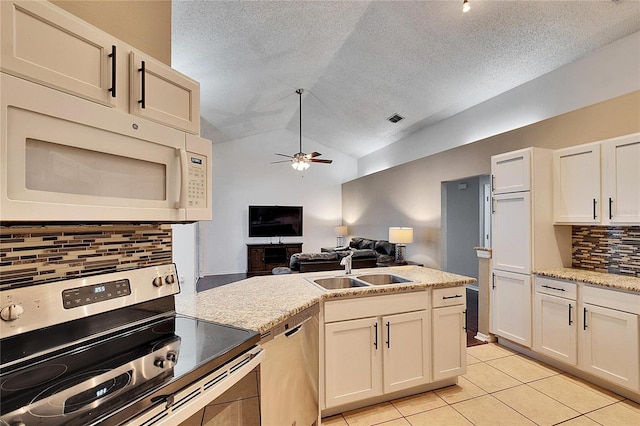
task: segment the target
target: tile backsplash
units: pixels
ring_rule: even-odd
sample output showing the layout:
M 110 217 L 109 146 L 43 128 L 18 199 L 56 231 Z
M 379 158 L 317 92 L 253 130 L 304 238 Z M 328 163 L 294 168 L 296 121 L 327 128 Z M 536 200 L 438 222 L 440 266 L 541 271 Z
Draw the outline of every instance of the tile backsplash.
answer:
M 640 226 L 618 227 L 584 226 L 572 226 L 572 266 L 576 268 L 640 277 Z
M 164 264 L 172 262 L 172 230 L 170 224 L 112 224 L 108 225 L 70 225 L 30 227 L 26 226 L 0 226 L 0 285 L 15 284 L 34 284 L 92 275 L 140 267 Z

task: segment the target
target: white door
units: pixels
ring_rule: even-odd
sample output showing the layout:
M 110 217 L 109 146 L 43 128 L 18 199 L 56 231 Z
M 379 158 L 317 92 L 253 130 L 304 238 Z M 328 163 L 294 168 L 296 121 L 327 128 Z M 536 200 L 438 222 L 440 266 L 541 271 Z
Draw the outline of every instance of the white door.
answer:
M 429 383 L 429 368 L 430 364 L 429 355 L 429 313 L 425 310 L 415 312 L 386 316 L 382 318 L 383 332 L 383 366 L 384 394 L 405 389 L 424 384 Z
M 634 134 L 606 141 L 602 143 L 604 168 L 603 177 L 604 181 L 603 198 L 604 205 L 603 210 L 605 215 L 604 220 L 613 223 L 628 223 L 635 224 L 640 223 L 640 134 Z
M 326 407 L 328 408 L 364 399 L 382 394 L 382 343 L 380 324 L 377 317 L 331 323 L 325 325 L 325 371 Z
M 554 195 L 554 223 L 597 223 L 601 221 L 600 188 L 601 171 L 600 160 L 600 143 L 598 142 L 554 151 Z
M 492 277 L 491 300 L 491 332 L 502 337 L 526 347 L 531 347 L 532 339 L 531 322 L 532 318 L 531 311 L 532 298 L 531 293 L 531 275 L 526 275 L 494 270 Z
M 575 301 L 535 292 L 534 299 L 533 334 L 533 350 L 571 365 L 577 365 L 577 307 Z
M 3 71 L 47 86 L 110 106 L 115 105 L 115 94 L 112 89 L 115 82 L 115 67 L 116 39 L 46 2 L 24 2 L 2 1 L 0 5 L 2 21 L 1 31 L 2 47 L 0 64 Z M 118 90 L 116 95 L 127 97 L 126 90 Z M 126 81 L 121 81 L 119 86 L 126 89 Z
M 579 367 L 587 372 L 634 391 L 640 391 L 640 360 L 638 325 L 638 315 L 588 304 L 584 304 L 581 315 L 580 348 Z
M 496 195 L 493 202 L 494 206 L 492 229 L 493 267 L 499 270 L 525 274 L 531 273 L 531 223 L 530 192 L 519 192 L 517 193 Z
M 433 369 L 432 380 L 437 381 L 461 375 L 466 373 L 466 352 L 465 305 L 458 305 L 456 306 L 446 307 L 433 309 L 432 314 L 433 318 L 432 325 Z
M 492 156 L 491 161 L 491 182 L 493 193 L 496 194 L 526 191 L 531 190 L 531 148 L 520 150 L 498 155 Z
M 176 71 L 164 64 L 148 56 L 135 52 L 130 53 L 130 86 L 131 90 L 130 99 L 130 113 L 137 115 L 195 134 L 200 134 L 200 110 L 199 83 Z

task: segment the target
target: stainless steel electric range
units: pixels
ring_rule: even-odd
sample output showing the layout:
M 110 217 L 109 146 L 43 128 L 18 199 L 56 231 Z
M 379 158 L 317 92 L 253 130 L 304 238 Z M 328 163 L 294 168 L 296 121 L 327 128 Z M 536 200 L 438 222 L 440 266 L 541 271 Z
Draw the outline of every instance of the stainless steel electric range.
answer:
M 260 336 L 255 332 L 177 315 L 174 298 L 179 289 L 175 265 L 165 265 L 23 287 L 0 289 L 0 425 L 77 425 L 162 424 L 175 425 L 197 412 L 236 383 L 248 372 L 257 369 L 264 355 L 257 343 Z

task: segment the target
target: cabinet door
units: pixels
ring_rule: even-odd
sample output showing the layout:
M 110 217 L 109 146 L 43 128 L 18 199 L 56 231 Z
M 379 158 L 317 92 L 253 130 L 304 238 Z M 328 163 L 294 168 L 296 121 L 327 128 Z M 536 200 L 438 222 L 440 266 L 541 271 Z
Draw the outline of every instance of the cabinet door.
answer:
M 382 343 L 380 325 L 377 317 L 325 324 L 325 403 L 328 408 L 364 399 L 382 394 Z
M 526 275 L 494 270 L 492 277 L 491 302 L 491 332 L 502 337 L 526 347 L 531 347 L 532 334 L 531 327 L 531 275 Z
M 600 188 L 600 143 L 592 143 L 554 151 L 554 190 L 553 195 L 554 223 L 597 223 L 601 221 Z
M 264 249 L 262 248 L 249 248 L 249 271 L 247 272 L 252 272 L 261 271 L 265 270 L 265 266 Z
M 429 357 L 429 318 L 427 310 L 381 317 L 384 329 L 383 336 L 383 367 L 384 393 L 388 393 L 401 390 L 428 383 L 430 362 Z
M 147 118 L 180 129 L 196 134 L 200 133 L 200 116 L 199 109 L 200 103 L 199 84 L 162 63 L 148 56 L 143 55 L 137 52 L 130 52 L 130 86 L 131 90 L 130 101 L 130 113 Z
M 577 365 L 577 320 L 576 316 L 577 307 L 575 301 L 536 292 L 534 297 L 533 342 L 533 350 L 571 365 Z
M 492 180 L 491 184 L 493 193 L 496 194 L 526 191 L 531 190 L 531 148 L 515 151 L 491 157 L 491 166 Z
M 498 195 L 494 196 L 492 233 L 493 245 L 493 265 L 495 269 L 526 274 L 531 273 L 531 223 L 530 192 L 520 192 L 516 193 Z
M 115 39 L 64 11 L 46 2 L 24 2 L 2 1 L 0 5 L 1 9 L 1 36 L 2 42 L 0 63 L 2 71 L 78 96 L 110 106 L 115 105 L 115 97 L 111 90 L 115 78 L 112 68 L 114 58 L 110 56 L 115 48 Z M 121 86 L 126 87 L 125 80 Z
M 461 375 L 466 373 L 466 339 L 465 306 L 462 305 L 433 309 L 432 313 L 433 319 L 432 323 L 433 381 L 437 381 Z
M 640 391 L 640 359 L 638 325 L 638 315 L 584 303 L 581 328 L 579 335 L 580 341 L 580 348 L 579 367 L 587 372 L 634 391 Z
M 610 223 L 626 223 L 635 224 L 640 223 L 640 133 L 604 141 L 602 145 L 603 153 L 603 180 L 604 184 L 603 199 L 604 204 L 603 208 L 604 220 Z

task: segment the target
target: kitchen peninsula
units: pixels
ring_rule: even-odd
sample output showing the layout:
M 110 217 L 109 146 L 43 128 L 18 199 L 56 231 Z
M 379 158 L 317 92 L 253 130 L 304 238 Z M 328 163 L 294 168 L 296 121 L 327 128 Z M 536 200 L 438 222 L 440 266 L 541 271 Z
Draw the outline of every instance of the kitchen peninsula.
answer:
M 411 265 L 395 267 L 361 269 L 349 277 L 356 278 L 377 275 L 392 275 L 409 280 L 403 283 L 352 287 L 338 290 L 326 290 L 314 283 L 314 279 L 345 276 L 343 271 L 253 277 L 196 294 L 182 294 L 176 298 L 177 313 L 258 331 L 264 338 L 267 361 L 269 357 L 269 345 L 278 338 L 272 330 L 287 330 L 289 320 L 310 311 L 318 313 L 318 342 L 307 349 L 317 354 L 319 376 L 315 391 L 318 403 L 318 417 L 415 393 L 455 384 L 458 376 L 466 371 L 466 338 L 464 329 L 466 302 L 465 285 L 476 281 L 472 278 Z M 263 388 L 263 395 L 273 390 Z M 278 387 L 278 393 L 286 391 Z

